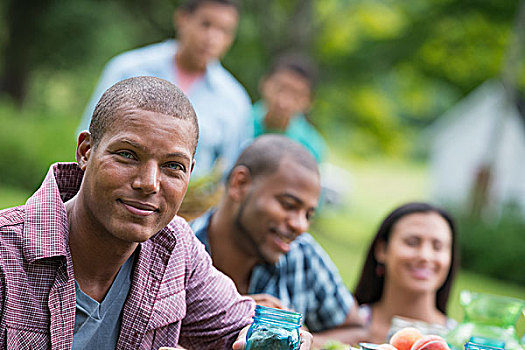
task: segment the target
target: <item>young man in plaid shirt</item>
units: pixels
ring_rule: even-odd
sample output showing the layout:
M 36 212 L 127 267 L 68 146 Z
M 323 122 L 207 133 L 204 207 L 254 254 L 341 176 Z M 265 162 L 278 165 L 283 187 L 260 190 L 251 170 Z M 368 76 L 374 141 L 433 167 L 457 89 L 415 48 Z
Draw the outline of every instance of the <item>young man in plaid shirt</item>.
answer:
M 292 309 L 303 314 L 304 323 L 315 336 L 314 340 L 320 344 L 327 339 L 336 339 L 350 343 L 363 333 L 362 321 L 358 314 L 354 299 L 344 284 L 335 266 L 326 253 L 307 231 L 321 191 L 319 170 L 315 158 L 306 148 L 283 135 L 268 134 L 259 137 L 241 153 L 228 177 L 224 195 L 219 205 L 191 223 L 196 235 L 205 245 L 212 258 L 214 266 L 232 278 L 241 294 L 249 295 L 259 304 L 275 307 Z
M 52 165 L 40 189 L 22 206 L 0 211 L 0 349 L 157 349 L 162 346 L 181 346 L 197 349 L 239 349 L 244 347 L 243 337 L 251 321 L 254 305 L 253 301 L 238 294 L 232 281 L 214 268 L 209 257 L 184 220 L 176 216 L 188 185 L 198 138 L 198 127 L 196 115 L 188 100 L 180 90 L 166 80 L 150 77 L 136 77 L 119 82 L 106 91 L 96 106 L 89 131 L 80 133 L 76 153 L 77 163 L 59 163 Z M 302 350 L 310 347 L 311 335 L 302 332 Z

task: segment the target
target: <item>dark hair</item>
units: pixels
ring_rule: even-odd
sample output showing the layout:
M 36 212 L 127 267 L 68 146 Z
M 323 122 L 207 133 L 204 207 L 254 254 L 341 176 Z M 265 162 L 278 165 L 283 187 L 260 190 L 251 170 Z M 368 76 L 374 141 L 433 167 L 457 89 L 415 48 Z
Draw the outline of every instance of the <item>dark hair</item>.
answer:
M 274 74 L 281 71 L 288 70 L 292 71 L 307 80 L 310 86 L 310 90 L 313 91 L 317 81 L 317 69 L 315 63 L 307 56 L 297 53 L 288 53 L 280 56 L 273 62 L 265 76 L 269 77 Z
M 319 169 L 316 161 L 312 154 L 305 147 L 298 143 L 283 135 L 273 134 L 265 134 L 256 138 L 241 154 L 232 168 L 227 178 L 228 181 L 234 169 L 239 166 L 244 166 L 249 168 L 251 178 L 272 174 L 277 171 L 282 159 L 286 157 L 301 165 L 307 169 L 314 171 L 319 175 Z
M 403 205 L 393 210 L 384 220 L 380 226 L 370 246 L 354 295 L 359 304 L 372 304 L 380 300 L 383 292 L 384 280 L 384 276 L 379 276 L 376 272 L 378 265 L 375 255 L 375 250 L 378 243 L 383 242 L 388 243 L 393 226 L 402 218 L 408 215 L 416 213 L 422 213 L 435 212 L 445 219 L 449 226 L 452 234 L 451 257 L 451 264 L 445 281 L 442 286 L 438 289 L 436 296 L 436 305 L 437 309 L 446 314 L 446 308 L 452 283 L 459 265 L 456 228 L 452 217 L 444 210 L 427 203 L 416 202 L 412 202 Z
M 240 12 L 240 2 L 237 0 L 186 0 L 178 7 L 181 9 L 190 13 L 194 12 L 197 9 L 202 5 L 206 3 L 215 3 L 227 6 L 231 6 L 236 9 L 237 12 Z
M 197 147 L 199 132 L 197 117 L 193 108 L 190 102 L 180 89 L 173 84 L 165 80 L 159 78 L 148 76 L 130 78 L 119 82 L 108 89 L 104 93 L 98 102 L 94 110 L 89 128 L 94 147 L 98 145 L 104 134 L 122 112 L 127 109 L 137 109 L 159 113 L 172 116 L 176 118 L 190 121 L 194 128 L 194 133 L 193 156 Z

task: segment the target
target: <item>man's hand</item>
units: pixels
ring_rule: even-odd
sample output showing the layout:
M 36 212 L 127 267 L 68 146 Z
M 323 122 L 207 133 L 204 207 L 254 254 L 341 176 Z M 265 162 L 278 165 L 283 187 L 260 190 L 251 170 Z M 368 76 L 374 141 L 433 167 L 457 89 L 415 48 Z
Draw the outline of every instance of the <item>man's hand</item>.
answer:
M 299 331 L 301 342 L 300 350 L 310 350 L 312 346 L 313 342 L 313 335 L 305 330 L 301 329 Z M 233 350 L 242 350 L 246 349 L 246 335 L 250 326 L 250 324 L 244 328 L 240 332 L 238 337 L 232 347 Z
M 251 325 L 251 324 L 241 330 L 237 339 L 234 343 L 232 347 L 233 350 L 244 350 L 246 347 L 246 335 Z
M 308 350 L 312 348 L 313 341 L 313 337 L 312 334 L 305 330 L 301 329 L 300 330 L 300 335 L 301 343 L 300 350 Z
M 256 303 L 257 304 L 263 306 L 276 308 L 280 309 L 284 309 L 284 308 L 280 300 L 280 299 L 268 294 L 254 294 L 250 295 L 246 295 L 252 298 Z

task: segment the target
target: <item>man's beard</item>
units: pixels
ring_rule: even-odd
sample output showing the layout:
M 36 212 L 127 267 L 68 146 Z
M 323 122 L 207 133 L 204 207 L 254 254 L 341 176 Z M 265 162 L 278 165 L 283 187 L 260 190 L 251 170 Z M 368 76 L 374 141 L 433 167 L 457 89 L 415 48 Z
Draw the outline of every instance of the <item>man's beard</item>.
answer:
M 234 243 L 240 245 L 242 250 L 246 248 L 244 242 L 246 242 L 250 248 L 249 251 L 253 252 L 259 261 L 263 263 L 272 265 L 274 262 L 269 261 L 263 253 L 259 245 L 255 239 L 252 234 L 243 224 L 241 219 L 243 214 L 246 207 L 246 202 L 252 197 L 249 194 L 246 199 L 241 203 L 238 211 L 236 217 L 235 215 L 234 223 L 238 233 L 239 233 L 239 243 Z

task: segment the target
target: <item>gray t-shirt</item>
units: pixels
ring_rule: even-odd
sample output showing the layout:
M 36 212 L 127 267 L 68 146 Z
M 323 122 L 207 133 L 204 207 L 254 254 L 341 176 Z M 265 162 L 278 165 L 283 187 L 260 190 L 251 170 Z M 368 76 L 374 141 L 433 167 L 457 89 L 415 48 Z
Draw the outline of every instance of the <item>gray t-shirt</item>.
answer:
M 75 280 L 76 292 L 76 310 L 72 350 L 83 349 L 112 350 L 116 348 L 122 318 L 121 313 L 131 286 L 131 273 L 136 252 L 122 265 L 114 281 L 101 304 L 87 295 L 80 289 L 79 285 Z

